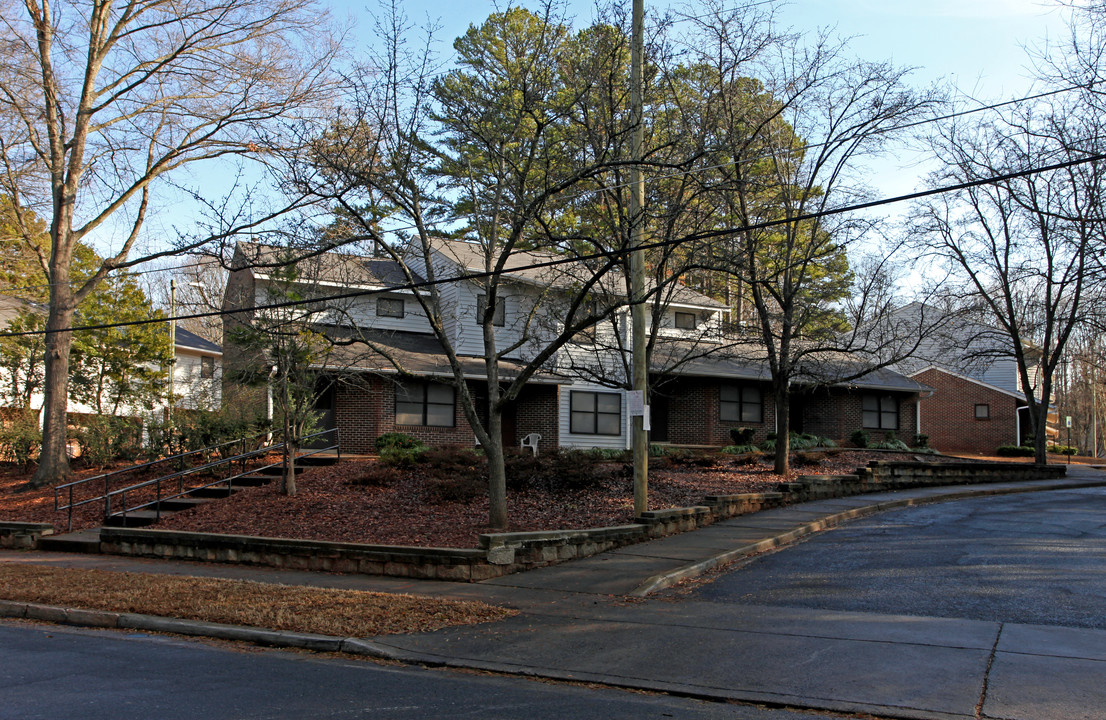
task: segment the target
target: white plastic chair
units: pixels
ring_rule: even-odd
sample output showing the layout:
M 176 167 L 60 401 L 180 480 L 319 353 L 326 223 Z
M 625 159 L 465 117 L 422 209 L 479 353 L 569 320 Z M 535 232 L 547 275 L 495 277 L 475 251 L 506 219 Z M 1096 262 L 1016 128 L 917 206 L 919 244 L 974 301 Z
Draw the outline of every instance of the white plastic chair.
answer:
M 522 438 L 520 443 L 520 447 L 525 448 L 529 448 L 533 451 L 533 455 L 536 457 L 538 453 L 538 444 L 541 439 L 541 435 L 536 433 L 531 433 Z

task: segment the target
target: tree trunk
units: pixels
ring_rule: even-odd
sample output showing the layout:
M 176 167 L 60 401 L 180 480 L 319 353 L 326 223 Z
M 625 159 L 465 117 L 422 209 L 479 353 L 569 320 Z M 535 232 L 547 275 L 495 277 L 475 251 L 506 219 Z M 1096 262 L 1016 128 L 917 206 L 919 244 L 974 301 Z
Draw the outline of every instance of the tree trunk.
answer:
M 777 434 L 775 451 L 774 472 L 781 475 L 786 475 L 789 470 L 789 424 L 790 394 L 787 384 L 783 384 L 775 389 L 774 394 L 776 418 L 776 430 Z
M 508 517 L 506 492 L 505 454 L 502 435 L 502 415 L 497 402 L 492 401 L 493 392 L 489 391 L 488 426 L 489 442 L 485 449 L 488 464 L 489 480 L 489 524 L 493 529 L 504 531 L 508 530 Z
M 284 466 L 282 490 L 284 495 L 293 497 L 296 493 L 296 471 L 295 464 L 296 446 L 294 439 L 290 407 L 290 392 L 288 386 L 288 379 L 284 378 L 282 395 L 284 399 L 283 428 L 284 442 Z
M 1045 403 L 1031 407 L 1031 415 L 1033 416 L 1034 438 L 1034 462 L 1038 464 L 1047 464 L 1048 460 L 1047 455 L 1047 425 L 1048 405 Z
M 67 288 L 56 293 L 49 310 L 45 348 L 45 362 L 42 442 L 37 470 L 30 482 L 31 487 L 42 487 L 57 484 L 65 480 L 69 473 L 67 425 L 67 389 L 72 333 L 68 331 L 57 332 L 72 326 L 74 312 L 72 307 L 71 298 Z

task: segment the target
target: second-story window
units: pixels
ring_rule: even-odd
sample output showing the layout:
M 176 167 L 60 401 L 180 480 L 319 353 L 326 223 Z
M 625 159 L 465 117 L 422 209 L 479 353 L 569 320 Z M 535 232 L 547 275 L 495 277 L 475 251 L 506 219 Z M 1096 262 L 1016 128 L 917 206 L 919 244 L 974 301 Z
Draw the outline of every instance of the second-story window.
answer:
M 379 317 L 403 318 L 405 313 L 404 302 L 403 298 L 391 298 L 379 297 L 376 302 L 376 315 Z
M 697 326 L 697 319 L 695 313 L 677 311 L 675 314 L 675 327 L 679 329 L 695 329 Z
M 503 298 L 498 298 L 493 314 L 493 325 L 501 327 L 505 326 L 505 303 Z M 486 294 L 480 294 L 477 298 L 477 312 L 476 316 L 477 324 L 482 324 L 487 303 L 487 298 Z
M 591 318 L 597 315 L 597 302 L 593 300 L 583 302 L 577 310 L 576 317 L 578 321 L 587 318 Z M 580 343 L 586 343 L 593 344 L 596 340 L 596 329 L 597 325 L 593 324 L 585 328 L 575 335 L 575 340 Z

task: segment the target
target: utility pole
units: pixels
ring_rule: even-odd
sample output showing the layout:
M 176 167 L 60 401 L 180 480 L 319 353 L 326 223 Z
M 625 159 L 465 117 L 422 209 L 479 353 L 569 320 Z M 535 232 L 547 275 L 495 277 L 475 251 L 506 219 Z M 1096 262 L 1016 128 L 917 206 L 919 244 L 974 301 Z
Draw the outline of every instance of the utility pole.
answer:
M 632 149 L 630 208 L 630 229 L 631 237 L 630 272 L 632 339 L 632 389 L 641 395 L 645 408 L 644 412 L 648 413 L 647 394 L 648 384 L 645 345 L 645 272 L 642 246 L 644 238 L 644 185 L 641 166 L 644 142 L 643 104 L 644 6 L 644 0 L 633 0 L 631 55 L 631 95 Z M 645 415 L 633 416 L 634 507 L 636 517 L 648 510 L 648 446 L 645 425 Z
M 171 427 L 174 390 L 175 356 L 176 321 L 175 317 L 176 307 L 176 296 L 177 286 L 175 278 L 170 281 L 169 343 L 170 357 L 170 361 L 168 377 L 168 399 L 166 411 L 166 425 Z

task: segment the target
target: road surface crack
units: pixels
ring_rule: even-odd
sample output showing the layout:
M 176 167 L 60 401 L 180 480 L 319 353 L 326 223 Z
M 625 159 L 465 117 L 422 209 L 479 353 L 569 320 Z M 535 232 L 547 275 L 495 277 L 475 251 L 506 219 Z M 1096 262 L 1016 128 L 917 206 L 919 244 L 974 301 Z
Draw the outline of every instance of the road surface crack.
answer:
M 976 720 L 984 720 L 983 710 L 987 695 L 990 675 L 995 659 L 997 653 L 997 649 L 1004 628 L 1004 624 L 1000 622 L 998 632 L 989 656 L 982 683 L 980 696 L 975 709 L 975 716 Z

